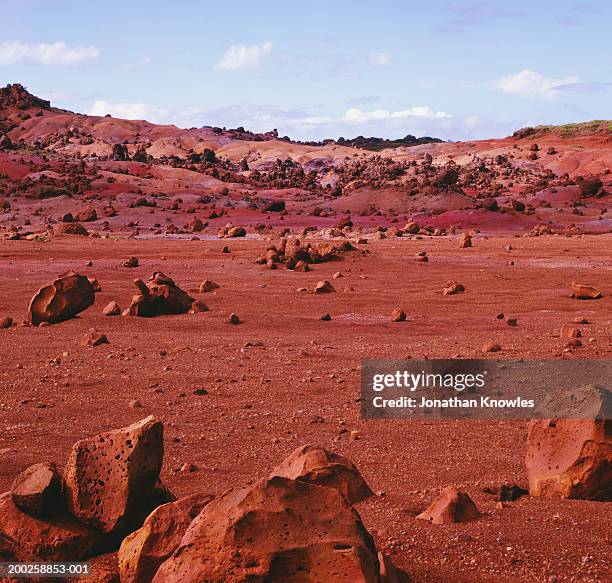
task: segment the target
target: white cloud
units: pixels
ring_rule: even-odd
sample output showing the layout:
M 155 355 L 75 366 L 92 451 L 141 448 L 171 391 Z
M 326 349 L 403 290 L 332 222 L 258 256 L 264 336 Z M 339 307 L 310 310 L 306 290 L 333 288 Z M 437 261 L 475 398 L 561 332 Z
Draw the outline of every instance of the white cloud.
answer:
M 564 85 L 577 82 L 578 77 L 574 76 L 569 76 L 561 79 L 557 78 L 547 77 L 537 72 L 525 69 L 520 72 L 502 77 L 495 82 L 496 88 L 504 92 L 519 95 L 533 97 L 542 97 L 548 99 L 554 99 L 558 94 L 559 88 Z
M 9 65 L 24 62 L 36 63 L 46 65 L 69 65 L 79 63 L 85 61 L 98 59 L 99 51 L 95 46 L 68 46 L 64 42 L 31 44 L 25 43 L 18 41 L 4 41 L 0 43 L 0 65 Z
M 96 100 L 90 109 L 88 113 L 95 116 L 104 116 L 108 114 L 114 117 L 133 120 L 140 120 L 145 119 L 149 121 L 154 121 L 158 123 L 163 123 L 167 117 L 167 112 L 144 103 L 112 103 L 102 100 Z
M 247 68 L 256 68 L 260 66 L 267 55 L 271 54 L 272 48 L 272 42 L 267 42 L 261 45 L 252 45 L 248 46 L 243 44 L 233 45 L 229 46 L 221 59 L 214 67 L 220 70 L 235 70 Z
M 368 59 L 371 64 L 377 66 L 385 66 L 391 63 L 392 59 L 391 55 L 387 53 L 383 52 L 373 52 L 368 55 Z
M 421 118 L 439 119 L 452 117 L 450 114 L 439 111 L 434 111 L 432 108 L 424 106 L 416 106 L 404 110 L 392 111 L 381 109 L 367 111 L 354 107 L 347 110 L 342 119 L 343 121 L 353 123 L 366 123 L 371 121 L 396 119 Z

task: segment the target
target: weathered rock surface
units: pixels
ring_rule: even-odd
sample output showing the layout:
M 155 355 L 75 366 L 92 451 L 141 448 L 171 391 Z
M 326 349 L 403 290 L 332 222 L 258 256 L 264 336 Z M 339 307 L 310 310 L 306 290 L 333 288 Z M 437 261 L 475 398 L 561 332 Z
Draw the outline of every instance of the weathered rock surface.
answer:
M 528 426 L 526 462 L 530 494 L 534 496 L 573 498 L 612 501 L 612 392 L 606 388 L 590 385 L 579 389 L 553 392 L 542 404 L 542 411 L 554 412 L 557 418 L 532 419 Z
M 173 280 L 161 272 L 155 272 L 146 285 L 140 279 L 133 282 L 140 292 L 133 297 L 129 310 L 129 315 L 143 317 L 152 317 L 160 315 L 173 315 L 186 313 L 190 311 L 195 300 L 179 287 L 175 284 Z
M 151 580 L 162 563 L 171 556 L 178 547 L 181 540 L 190 523 L 214 497 L 202 494 L 196 494 L 171 503 L 164 504 L 156 508 L 147 518 L 141 528 L 127 536 L 123 541 L 119 550 L 118 557 L 120 575 L 122 583 L 138 583 Z
M 68 271 L 60 276 L 51 283 L 40 288 L 33 297 L 30 302 L 28 314 L 29 321 L 36 326 L 43 322 L 56 323 L 72 318 L 94 304 L 95 299 L 94 290 L 88 278 L 73 271 Z
M 334 488 L 344 495 L 350 504 L 356 504 L 374 495 L 354 464 L 349 459 L 320 447 L 309 445 L 299 447 L 295 450 L 272 471 L 269 477 L 279 476 Z
M 264 581 L 271 583 L 304 582 L 379 583 L 379 565 L 373 541 L 363 525 L 357 513 L 337 490 L 287 478 L 273 477 L 241 490 L 232 490 L 207 505 L 190 525 L 173 555 L 162 564 L 153 580 L 155 583 L 217 581 L 228 583 Z
M 433 524 L 440 524 L 464 522 L 478 518 L 481 514 L 468 494 L 459 490 L 455 487 L 449 486 L 443 490 L 439 496 L 434 501 L 425 511 L 417 516 L 417 518 L 431 522 Z
M 106 335 L 98 331 L 94 328 L 92 328 L 80 339 L 80 345 L 84 346 L 93 347 L 99 346 L 103 344 L 108 344 L 110 343 Z
M 16 506 L 21 510 L 33 516 L 42 516 L 60 511 L 63 507 L 61 496 L 61 478 L 55 464 L 42 462 L 30 466 L 21 472 L 15 479 L 11 488 L 11 497 Z
M 138 528 L 146 515 L 158 504 L 155 487 L 158 480 L 163 458 L 163 425 L 155 417 L 150 416 L 122 429 L 111 431 L 78 441 L 73 447 L 64 472 L 65 491 L 69 510 L 79 519 L 107 533 Z
M 44 520 L 28 515 L 17 508 L 11 498 L 11 492 L 0 495 L 0 539 L 4 539 L 9 541 L 16 560 L 23 561 L 41 560 L 50 561 L 77 561 L 91 556 L 102 541 L 102 535 L 92 527 L 83 524 L 68 515 L 60 514 Z

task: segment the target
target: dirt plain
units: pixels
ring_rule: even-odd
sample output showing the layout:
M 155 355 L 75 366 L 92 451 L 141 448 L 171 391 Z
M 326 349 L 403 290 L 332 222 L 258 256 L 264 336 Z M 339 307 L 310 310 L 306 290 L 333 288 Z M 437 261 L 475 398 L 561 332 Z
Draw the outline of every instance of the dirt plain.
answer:
M 0 489 L 8 489 L 15 474 L 33 462 L 49 460 L 64 464 L 72 443 L 84 436 L 127 424 L 152 413 L 163 418 L 166 430 L 166 453 L 162 479 L 177 496 L 199 491 L 216 494 L 259 478 L 301 443 L 314 443 L 344 454 L 356 463 L 377 496 L 357 506 L 375 541 L 415 582 L 570 581 L 609 581 L 612 510 L 608 503 L 523 497 L 504 508 L 496 508 L 495 496 L 482 490 L 507 483 L 526 486 L 524 459 L 526 421 L 369 421 L 360 418 L 359 371 L 362 358 L 481 358 L 481 346 L 492 339 L 502 344 L 502 352 L 483 357 L 545 359 L 610 358 L 610 305 L 612 235 L 567 237 L 475 236 L 473 248 L 459 250 L 456 236 L 372 241 L 332 262 L 318 264 L 308 273 L 266 269 L 252 262 L 267 246 L 262 240 L 111 240 L 64 236 L 47 241 L 0 241 L 0 315 L 24 320 L 30 295 L 42 284 L 70 268 L 98 279 L 102 288 L 94 306 L 75 319 L 45 328 L 17 327 L 0 331 Z M 171 276 L 181 287 L 207 302 L 209 313 L 152 318 L 103 317 L 100 310 L 113 298 L 124 308 L 134 292 L 132 280 L 160 270 Z M 448 484 L 467 490 L 485 516 L 467 524 L 435 526 L 414 519 Z M 558 329 L 576 317 L 587 318 L 581 348 L 566 350 Z M 571 281 L 589 282 L 605 292 L 601 300 L 578 301 L 567 298 Z M 110 344 L 92 348 L 79 346 L 79 339 L 93 326 L 108 336 Z M 449 278 L 464 283 L 465 293 L 443 297 L 440 291 Z M 331 280 L 337 292 L 320 296 L 311 292 L 316 281 Z M 194 293 L 205 278 L 221 286 L 211 294 Z M 392 324 L 389 315 L 396 306 L 406 310 L 408 321 Z M 495 317 L 499 311 L 519 319 L 516 328 Z M 137 269 L 120 266 L 132 254 L 141 260 Z M 238 313 L 243 323 L 233 326 L 227 322 L 230 312 Z M 428 264 L 413 260 L 419 251 L 427 251 Z M 184 463 L 194 463 L 198 471 L 180 472 Z M 331 314 L 331 321 L 319 320 L 324 313 Z

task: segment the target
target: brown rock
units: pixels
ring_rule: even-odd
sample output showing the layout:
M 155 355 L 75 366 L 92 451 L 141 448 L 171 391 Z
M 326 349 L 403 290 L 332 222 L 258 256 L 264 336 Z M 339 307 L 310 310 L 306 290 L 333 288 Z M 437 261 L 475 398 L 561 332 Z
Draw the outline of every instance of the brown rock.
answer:
M 361 475 L 358 469 L 351 461 L 344 457 L 320 447 L 309 445 L 305 445 L 297 448 L 271 472 L 269 478 L 276 476 L 313 483 L 322 486 L 335 488 L 345 497 L 350 504 L 355 504 L 373 496 L 373 493 Z
M 199 288 L 200 293 L 207 293 L 219 288 L 220 286 L 216 283 L 210 280 L 204 280 L 201 284 Z
M 367 583 L 379 583 L 379 566 L 373 541 L 356 512 L 339 492 L 333 488 L 321 487 L 308 482 L 273 477 L 241 490 L 231 490 L 207 505 L 189 526 L 174 554 L 162 564 L 153 579 L 154 583 L 218 581 L 230 582 L 263 581 L 277 582 L 304 581 Z
M 12 327 L 13 323 L 13 318 L 9 317 L 5 317 L 5 318 L 0 319 L 0 329 L 8 329 Z
M 378 553 L 380 583 L 410 583 L 410 578 L 404 571 L 394 566 L 391 560 L 392 559 L 381 552 Z
M 455 281 L 448 281 L 442 291 L 443 295 L 452 295 L 466 291 L 465 290 L 464 285 L 459 282 Z
M 207 305 L 201 300 L 194 300 L 190 311 L 192 313 L 198 313 L 210 311 Z
M 125 267 L 131 268 L 135 268 L 139 266 L 139 261 L 137 257 L 133 256 L 127 260 L 122 263 L 122 266 Z
M 34 516 L 42 516 L 59 511 L 63 506 L 61 498 L 61 478 L 55 464 L 42 462 L 30 466 L 21 472 L 15 479 L 11 488 L 11 496 L 14 503 L 20 510 Z
M 54 227 L 54 232 L 58 234 L 77 235 L 81 236 L 85 236 L 90 235 L 88 231 L 84 226 L 77 222 L 62 222 Z
M 507 324 L 510 326 L 514 327 L 518 325 L 518 321 L 517 318 L 512 317 L 507 319 Z
M 94 328 L 91 328 L 87 333 L 80 341 L 80 345 L 92 347 L 99 346 L 103 344 L 108 344 L 110 343 L 106 335 L 99 332 Z
M 93 221 L 97 220 L 97 213 L 95 209 L 91 208 L 88 208 L 78 213 L 74 217 L 76 221 L 87 222 Z
M 113 300 L 107 304 L 101 313 L 105 316 L 117 316 L 121 315 L 121 309 L 116 301 Z
M 17 561 L 31 561 L 35 560 L 52 561 L 78 561 L 91 556 L 100 543 L 102 538 L 101 534 L 91 527 L 81 523 L 73 517 L 62 513 L 44 520 L 29 515 L 19 510 L 12 500 L 10 492 L 0 495 L 0 539 L 11 541 L 12 550 Z
M 82 311 L 93 305 L 95 300 L 93 288 L 87 277 L 78 274 L 73 271 L 67 271 L 51 283 L 44 286 L 38 290 L 30 302 L 28 318 L 31 323 L 36 326 L 44 322 L 57 323 L 73 317 Z
M 612 410 L 612 392 L 606 388 L 590 385 L 579 389 L 557 391 L 548 396 L 542 407 L 542 412 L 554 412 L 555 418 L 530 420 L 528 427 L 526 462 L 530 495 L 557 498 L 574 498 L 605 501 L 612 501 Z
M 148 512 L 157 505 L 155 489 L 162 463 L 163 453 L 163 425 L 155 417 L 151 416 L 124 428 L 104 433 L 77 442 L 73 447 L 64 472 L 65 488 L 68 506 L 72 514 L 82 521 L 92 525 L 104 532 L 126 531 L 138 527 Z
M 391 314 L 391 318 L 392 322 L 402 322 L 406 321 L 407 317 L 406 313 L 402 310 L 399 308 L 395 308 Z
M 326 280 L 322 280 L 317 283 L 314 289 L 314 292 L 319 294 L 326 293 L 331 293 L 336 291 L 330 282 Z
M 300 260 L 296 262 L 294 267 L 293 268 L 294 271 L 301 272 L 307 272 L 311 270 L 310 266 L 309 265 L 306 261 Z
M 500 344 L 496 342 L 489 342 L 482 346 L 482 352 L 486 353 L 491 352 L 498 352 L 502 350 L 502 348 Z
M 582 335 L 581 330 L 577 327 L 566 324 L 561 327 L 560 336 L 566 338 L 580 338 Z
M 159 506 L 148 516 L 142 527 L 129 535 L 124 539 L 119 550 L 118 558 L 121 583 L 139 583 L 147 581 L 151 581 L 160 565 L 174 553 L 190 523 L 214 497 L 206 495 L 196 494 L 177 501 Z
M 190 311 L 195 300 L 175 284 L 173 280 L 161 272 L 155 272 L 146 285 L 140 280 L 135 280 L 134 283 L 140 293 L 133 297 L 129 310 L 129 314 L 133 316 L 144 317 L 152 317 L 160 315 L 169 315 L 186 313 Z
M 450 486 L 445 488 L 430 506 L 422 513 L 417 516 L 418 519 L 426 520 L 434 524 L 440 524 L 466 522 L 478 518 L 481 514 L 468 494 L 457 489 L 454 487 Z
M 463 233 L 460 238 L 459 241 L 459 247 L 462 248 L 467 248 L 472 247 L 472 239 L 470 235 L 466 233 Z
M 572 283 L 571 285 L 572 291 L 570 297 L 581 300 L 592 299 L 598 299 L 602 297 L 601 292 L 592 286 L 582 284 Z
M 229 317 L 229 323 L 235 325 L 242 323 L 238 315 L 234 313 L 231 313 Z
M 98 293 L 102 291 L 101 285 L 100 284 L 97 279 L 93 278 L 90 278 L 89 280 L 91 284 L 94 291 L 94 293 Z
M 409 221 L 404 227 L 404 230 L 410 234 L 418 234 L 421 228 L 419 224 L 413 221 Z

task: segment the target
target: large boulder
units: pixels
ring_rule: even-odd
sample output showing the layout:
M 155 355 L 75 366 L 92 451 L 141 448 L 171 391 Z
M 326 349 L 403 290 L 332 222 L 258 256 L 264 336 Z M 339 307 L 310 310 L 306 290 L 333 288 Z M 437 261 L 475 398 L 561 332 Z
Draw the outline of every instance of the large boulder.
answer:
M 373 493 L 361 475 L 358 469 L 349 459 L 320 447 L 309 445 L 305 445 L 297 448 L 271 472 L 270 477 L 279 476 L 295 480 L 305 481 L 322 486 L 335 488 L 352 504 L 360 502 L 372 496 Z
M 557 418 L 532 419 L 528 426 L 526 461 L 530 495 L 535 496 L 612 501 L 612 392 L 606 388 L 590 385 L 579 389 L 553 392 L 542 405 L 542 410 L 554 412 Z
M 0 495 L 0 550 L 5 540 L 5 546 L 14 556 L 16 560 L 23 561 L 43 560 L 48 561 L 78 561 L 91 556 L 103 541 L 103 535 L 93 528 L 81 523 L 71 516 L 61 513 L 55 515 L 44 520 L 31 516 L 19 510 L 12 500 L 10 491 Z
M 141 528 L 128 535 L 123 541 L 119 550 L 118 558 L 121 583 L 139 583 L 143 581 L 151 581 L 160 565 L 173 554 L 178 547 L 181 540 L 190 523 L 214 497 L 202 494 L 196 494 L 171 503 L 164 504 L 156 508 L 147 518 Z
M 195 299 L 188 294 L 175 284 L 173 280 L 161 272 L 155 272 L 146 285 L 140 280 L 135 280 L 134 283 L 140 294 L 134 295 L 128 311 L 129 315 L 143 317 L 151 317 L 161 315 L 169 315 L 186 313 L 190 311 Z
M 358 514 L 336 489 L 274 476 L 242 490 L 231 490 L 207 505 L 190 525 L 173 555 L 162 564 L 153 580 L 155 583 L 217 581 L 228 583 L 244 583 L 248 582 L 287 583 L 327 582 L 342 583 L 379 583 L 379 565 L 373 541 L 362 523 Z
M 29 466 L 16 477 L 11 488 L 12 500 L 19 509 L 34 516 L 44 516 L 57 511 L 63 507 L 61 503 L 61 478 L 54 463 L 42 462 Z
M 68 508 L 74 516 L 106 533 L 129 532 L 139 527 L 150 511 L 160 503 L 156 489 L 163 458 L 163 424 L 152 415 L 138 422 L 126 427 L 81 440 L 74 444 L 64 472 L 65 489 Z
M 454 487 L 450 486 L 441 491 L 441 493 L 425 511 L 417 516 L 417 518 L 431 522 L 433 524 L 440 524 L 466 522 L 478 518 L 480 513 L 471 498 L 466 492 L 460 491 Z
M 69 271 L 59 276 L 52 282 L 39 289 L 30 301 L 28 316 L 29 320 L 33 325 L 37 326 L 43 322 L 56 323 L 69 319 L 93 305 L 95 300 L 94 288 L 88 278 L 73 271 Z

